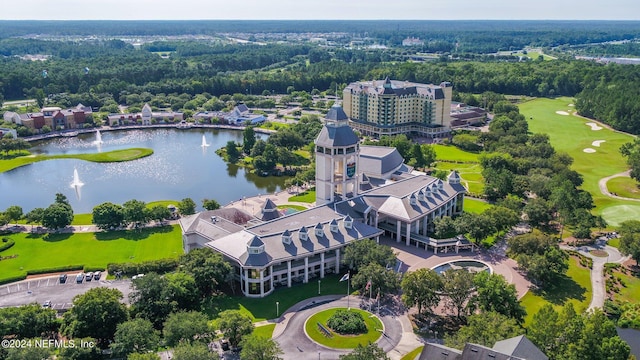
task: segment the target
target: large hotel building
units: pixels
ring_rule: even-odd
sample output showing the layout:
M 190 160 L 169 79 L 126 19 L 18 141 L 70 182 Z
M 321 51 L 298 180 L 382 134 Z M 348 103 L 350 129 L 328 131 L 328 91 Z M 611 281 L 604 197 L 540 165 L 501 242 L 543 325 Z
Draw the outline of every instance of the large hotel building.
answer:
M 391 80 L 387 79 L 352 83 L 343 90 L 343 108 L 350 120 L 351 127 L 364 135 L 378 138 L 383 135 L 410 134 L 431 137 L 441 137 L 449 134 L 451 126 L 451 111 L 452 85 L 448 82 L 444 82 L 439 85 L 425 84 Z

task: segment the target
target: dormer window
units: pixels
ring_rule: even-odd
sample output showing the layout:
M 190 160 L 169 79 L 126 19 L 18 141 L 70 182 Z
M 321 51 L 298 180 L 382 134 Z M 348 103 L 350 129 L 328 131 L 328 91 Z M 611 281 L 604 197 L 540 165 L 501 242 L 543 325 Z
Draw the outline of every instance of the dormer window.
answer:
M 291 242 L 291 233 L 287 230 L 284 231 L 282 235 L 282 242 L 285 244 L 290 244 Z
M 299 231 L 299 238 L 304 241 L 308 240 L 308 235 L 306 227 L 302 227 Z
M 264 252 L 265 245 L 262 241 L 258 236 L 254 236 L 248 243 L 247 246 L 247 250 L 248 254 L 260 254 Z
M 425 188 L 425 190 L 426 196 L 429 197 L 433 195 L 432 188 L 432 186 L 430 185 Z
M 425 196 L 423 190 L 420 190 L 418 193 L 418 199 L 419 201 L 423 201 L 425 200 Z
M 338 222 L 334 219 L 333 219 L 330 224 L 330 231 L 334 233 L 337 233 L 338 231 Z
M 415 194 L 415 193 L 410 196 L 410 204 L 413 205 L 417 205 L 417 198 Z
M 348 229 L 351 229 L 353 225 L 353 220 L 348 214 L 344 219 L 344 227 Z
M 440 180 L 438 182 L 438 189 L 441 190 L 443 189 L 443 182 L 444 181 Z
M 318 223 L 315 227 L 315 233 L 317 237 L 323 237 L 324 235 L 324 231 L 321 223 Z

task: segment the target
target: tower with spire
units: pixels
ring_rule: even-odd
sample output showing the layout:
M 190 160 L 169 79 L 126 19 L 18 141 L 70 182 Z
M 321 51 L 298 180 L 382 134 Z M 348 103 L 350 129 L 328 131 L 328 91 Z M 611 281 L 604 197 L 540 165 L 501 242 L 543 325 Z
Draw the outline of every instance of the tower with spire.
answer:
M 360 149 L 358 137 L 349 125 L 349 119 L 341 106 L 336 104 L 331 107 L 325 118 L 325 124 L 315 141 L 316 161 L 316 205 L 332 203 L 338 199 L 346 199 L 357 195 L 359 186 L 358 163 Z

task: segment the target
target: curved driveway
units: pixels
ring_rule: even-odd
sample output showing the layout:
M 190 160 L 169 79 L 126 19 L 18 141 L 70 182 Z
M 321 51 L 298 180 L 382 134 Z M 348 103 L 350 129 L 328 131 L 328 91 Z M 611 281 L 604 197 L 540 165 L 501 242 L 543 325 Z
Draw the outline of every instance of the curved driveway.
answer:
M 309 299 L 295 305 L 282 316 L 274 331 L 274 339 L 278 342 L 284 353 L 283 359 L 287 360 L 292 359 L 298 360 L 309 359 L 338 359 L 340 355 L 348 353 L 350 350 L 339 350 L 327 348 L 309 339 L 304 330 L 304 324 L 309 317 L 318 311 L 338 307 L 347 307 L 347 297 L 326 296 Z M 376 343 L 387 353 L 392 351 L 400 342 L 403 336 L 403 329 L 400 318 L 403 314 L 383 306 L 380 314 L 378 315 L 384 325 L 384 333 Z M 348 303 L 352 307 L 359 307 L 361 303 L 361 298 L 357 296 L 351 296 Z

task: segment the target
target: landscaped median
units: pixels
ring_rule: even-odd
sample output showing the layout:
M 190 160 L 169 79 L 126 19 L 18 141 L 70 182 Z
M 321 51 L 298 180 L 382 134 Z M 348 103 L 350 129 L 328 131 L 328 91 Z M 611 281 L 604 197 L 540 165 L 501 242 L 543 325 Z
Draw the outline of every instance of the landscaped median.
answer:
M 106 269 L 109 263 L 134 263 L 169 258 L 178 258 L 182 253 L 182 243 L 180 227 L 176 225 L 159 228 L 152 228 L 136 230 L 89 233 L 40 234 L 20 233 L 5 236 L 16 244 L 0 253 L 3 258 L 0 262 L 0 284 L 24 279 L 27 275 L 85 269 Z
M 331 308 L 317 313 L 309 317 L 305 323 L 305 332 L 310 339 L 326 347 L 342 349 L 350 349 L 355 348 L 359 345 L 365 346 L 376 341 L 381 337 L 384 330 L 384 326 L 378 317 L 369 312 L 353 308 L 349 309 L 341 308 Z M 361 315 L 366 326 L 366 331 L 358 334 L 341 334 L 330 328 L 327 324 L 329 319 L 339 311 L 346 311 Z
M 0 159 L 0 172 L 5 172 L 22 166 L 41 161 L 57 159 L 77 159 L 94 162 L 121 162 L 134 160 L 152 155 L 154 150 L 147 148 L 131 148 L 98 153 L 76 154 L 68 154 L 46 155 L 45 154 L 20 156 L 8 159 Z

